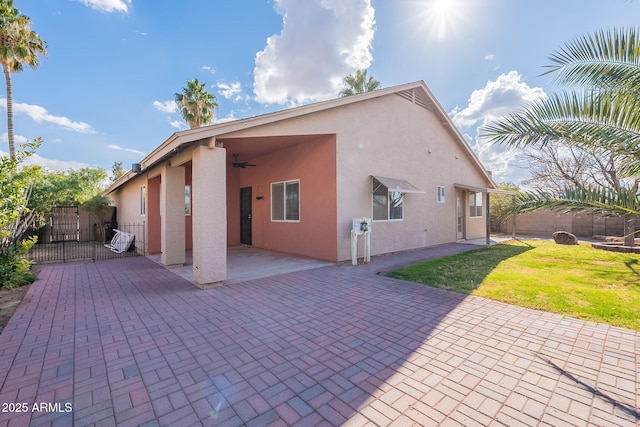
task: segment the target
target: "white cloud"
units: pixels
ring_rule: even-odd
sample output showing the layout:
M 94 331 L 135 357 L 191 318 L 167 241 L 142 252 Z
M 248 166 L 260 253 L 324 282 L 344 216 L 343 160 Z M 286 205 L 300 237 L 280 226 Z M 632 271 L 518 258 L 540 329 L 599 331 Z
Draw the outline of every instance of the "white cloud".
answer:
M 142 156 L 146 155 L 145 154 L 144 152 L 138 150 L 127 148 L 125 148 L 115 144 L 111 144 L 106 147 L 115 150 L 124 151 L 136 154 Z
M 43 107 L 36 105 L 20 103 L 14 103 L 13 108 L 14 114 L 26 114 L 33 120 L 38 123 L 46 122 L 61 126 L 66 129 L 82 133 L 92 134 L 96 132 L 89 124 L 82 122 L 77 122 L 63 116 L 56 116 L 52 115 Z M 6 108 L 6 98 L 0 98 L 0 107 Z
M 181 131 L 181 130 L 185 130 L 190 128 L 189 127 L 184 121 L 178 120 L 174 120 L 170 117 L 168 118 L 169 122 L 170 126 L 171 126 Z
M 200 68 L 204 71 L 208 71 L 210 74 L 215 75 L 216 73 L 216 72 L 215 68 L 208 66 L 203 66 Z
M 26 159 L 23 164 L 26 165 L 38 165 L 53 171 L 58 171 L 79 170 L 79 169 L 91 167 L 90 165 L 85 163 L 73 161 L 68 161 L 53 159 L 45 158 L 37 154 L 33 154 L 33 155 Z
M 179 109 L 177 103 L 173 100 L 169 100 L 167 101 L 155 101 L 154 100 L 153 105 L 156 109 L 165 113 L 172 114 L 178 112 Z
M 23 161 L 21 165 L 28 166 L 40 166 L 49 170 L 56 171 L 61 171 L 76 170 L 88 167 L 92 167 L 88 164 L 79 162 L 45 158 L 39 155 L 34 153 Z M 8 153 L 0 150 L 0 157 L 8 156 Z M 6 139 L 6 133 L 1 137 Z M 16 135 L 16 141 L 19 139 Z
M 519 184 L 528 177 L 528 172 L 518 159 L 519 151 L 500 145 L 492 144 L 480 135 L 479 130 L 480 126 L 522 109 L 533 102 L 543 99 L 547 96 L 542 88 L 529 86 L 523 80 L 523 76 L 516 71 L 501 75 L 494 81 L 489 81 L 484 88 L 472 92 L 466 107 L 462 108 L 456 107 L 450 114 L 456 126 L 467 129 L 476 127 L 476 132 L 475 144 L 471 143 L 474 150 L 485 167 L 493 173 L 494 181 L 499 182 L 509 181 Z
M 15 134 L 14 136 L 14 140 L 16 144 L 16 145 L 23 144 L 29 141 L 29 139 L 23 136 Z M 0 137 L 0 140 L 2 140 L 2 142 L 8 143 L 8 132 L 4 132 Z
M 492 144 L 478 134 L 476 137 L 476 143 L 472 147 L 487 170 L 491 171 L 494 181 L 498 183 L 505 182 L 511 182 L 520 185 L 529 177 L 529 171 L 519 158 L 520 154 L 520 150 L 509 148 L 503 145 Z
M 232 102 L 249 101 L 250 99 L 249 95 L 243 94 L 242 86 L 240 82 L 235 82 L 229 83 L 219 82 L 215 85 L 219 89 L 218 92 L 220 95 L 227 99 L 231 99 L 234 101 Z
M 339 92 L 343 78 L 358 69 L 368 68 L 372 62 L 371 45 L 374 35 L 375 13 L 370 0 L 274 0 L 275 9 L 283 16 L 283 26 L 280 34 L 269 37 L 265 49 L 256 54 L 254 74 L 254 90 L 257 102 L 282 104 L 289 103 L 296 104 L 335 97 Z
M 493 54 L 489 54 L 485 55 L 484 59 L 488 61 L 493 61 L 495 59 L 495 55 Z
M 514 111 L 520 110 L 533 102 L 547 98 L 543 88 L 528 86 L 523 80 L 523 76 L 516 71 L 510 71 L 509 73 L 500 75 L 496 81 L 489 81 L 483 89 L 473 91 L 468 101 L 468 105 L 463 109 L 456 107 L 450 114 L 455 124 L 461 127 L 474 125 L 480 121 L 489 120 L 505 116 Z
M 236 117 L 236 113 L 235 111 L 231 111 L 226 117 L 220 118 L 215 119 L 214 124 L 217 124 L 229 122 L 234 121 L 239 119 Z
M 218 93 L 227 99 L 231 99 L 235 95 L 242 93 L 241 82 L 234 82 L 229 84 L 220 82 L 216 84 L 216 85 L 219 90 Z
M 75 0 L 80 2 L 85 5 L 97 10 L 108 13 L 115 12 L 119 12 L 128 13 L 128 5 L 130 5 L 133 0 Z

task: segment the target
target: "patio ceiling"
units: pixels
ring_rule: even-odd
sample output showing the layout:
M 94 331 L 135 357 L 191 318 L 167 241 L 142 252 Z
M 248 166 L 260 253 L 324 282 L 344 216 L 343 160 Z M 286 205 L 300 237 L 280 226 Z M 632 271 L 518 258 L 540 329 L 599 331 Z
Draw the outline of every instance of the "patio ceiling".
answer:
M 217 137 L 216 143 L 222 143 L 227 152 L 227 164 L 234 162 L 233 154 L 238 154 L 238 161 L 251 161 L 256 158 L 291 147 L 298 144 L 307 143 L 326 138 L 329 135 L 319 134 L 314 134 L 310 135 L 298 135 L 280 136 L 258 137 L 249 137 L 231 138 Z

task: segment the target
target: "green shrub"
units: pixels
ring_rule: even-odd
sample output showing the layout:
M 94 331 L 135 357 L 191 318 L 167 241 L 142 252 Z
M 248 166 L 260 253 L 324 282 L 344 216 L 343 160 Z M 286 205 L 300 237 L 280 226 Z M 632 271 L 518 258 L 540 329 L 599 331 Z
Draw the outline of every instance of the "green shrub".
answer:
M 30 269 L 33 262 L 23 257 L 37 241 L 37 236 L 30 237 L 32 238 L 17 242 L 15 245 L 0 249 L 0 288 L 10 289 L 32 283 L 36 279 Z

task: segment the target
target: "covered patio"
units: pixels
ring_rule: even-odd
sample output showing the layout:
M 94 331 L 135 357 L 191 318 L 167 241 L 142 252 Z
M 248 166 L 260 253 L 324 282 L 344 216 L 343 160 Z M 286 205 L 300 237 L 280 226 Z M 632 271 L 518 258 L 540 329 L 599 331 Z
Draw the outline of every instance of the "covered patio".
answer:
M 294 254 L 310 258 L 335 261 L 337 257 L 335 238 L 337 220 L 329 214 L 336 211 L 335 158 L 335 135 L 314 135 L 215 138 L 179 152 L 147 179 L 145 209 L 148 220 L 148 252 L 156 261 L 203 288 L 246 279 L 265 277 L 255 270 L 294 271 L 301 263 L 299 257 L 290 257 L 283 269 L 284 254 Z M 235 247 L 249 247 L 267 250 L 250 252 L 255 267 L 245 270 Z M 278 218 L 274 206 L 274 185 L 282 188 L 283 218 Z M 296 208 L 295 217 L 289 217 L 291 188 L 295 188 Z M 303 191 L 306 198 L 303 206 L 297 201 Z
M 185 262 L 184 266 L 169 267 L 168 269 L 182 278 L 204 289 L 219 286 L 224 283 L 225 285 L 263 278 L 328 266 L 334 263 L 301 256 L 280 253 L 263 249 L 245 246 L 228 247 L 227 254 L 227 279 L 223 282 L 211 285 L 198 285 L 193 278 L 193 255 L 191 251 L 185 252 Z M 161 265 L 160 254 L 148 255 L 149 259 Z

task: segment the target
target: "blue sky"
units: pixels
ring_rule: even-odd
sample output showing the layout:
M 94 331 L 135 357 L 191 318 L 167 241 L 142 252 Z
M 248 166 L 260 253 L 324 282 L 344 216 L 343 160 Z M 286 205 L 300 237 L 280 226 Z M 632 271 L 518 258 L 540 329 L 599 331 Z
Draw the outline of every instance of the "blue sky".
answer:
M 485 121 L 502 115 L 555 90 L 551 76 L 541 76 L 548 56 L 569 40 L 600 28 L 637 25 L 640 9 L 639 1 L 613 0 L 194 0 L 179 2 L 139 0 L 14 0 L 14 5 L 32 19 L 32 28 L 48 43 L 48 53 L 36 71 L 28 69 L 13 76 L 16 139 L 22 141 L 40 136 L 45 140 L 33 161 L 57 170 L 90 166 L 110 170 L 115 161 L 122 161 L 126 168 L 146 155 L 176 131 L 188 128 L 172 103 L 173 94 L 180 91 L 188 79 L 197 78 L 217 97 L 216 121 L 238 119 L 337 96 L 342 78 L 359 68 L 365 68 L 386 87 L 423 79 L 499 183 L 526 178 L 526 170 L 517 167 L 516 153 L 477 140 L 477 128 Z M 5 89 L 0 90 L 0 150 L 6 151 Z

